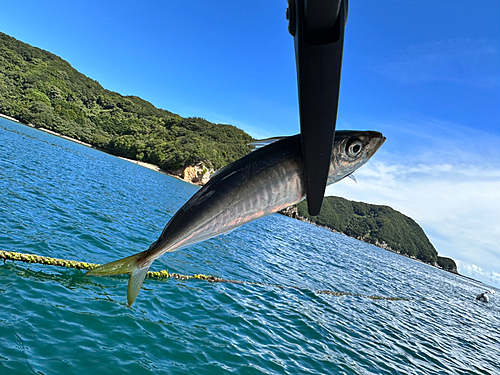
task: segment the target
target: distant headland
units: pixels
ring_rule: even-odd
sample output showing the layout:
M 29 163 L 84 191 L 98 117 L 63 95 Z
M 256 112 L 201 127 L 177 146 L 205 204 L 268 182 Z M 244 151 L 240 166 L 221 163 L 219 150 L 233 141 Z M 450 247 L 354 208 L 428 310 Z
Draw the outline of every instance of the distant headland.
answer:
M 453 259 L 439 256 L 436 250 L 420 226 L 411 218 L 387 206 L 369 204 L 361 202 L 351 201 L 340 197 L 326 196 L 319 216 L 309 216 L 307 208 L 307 202 L 303 201 L 280 212 L 285 215 L 294 218 L 331 230 L 379 247 L 384 249 L 431 265 L 453 273 L 458 274 L 457 267 Z

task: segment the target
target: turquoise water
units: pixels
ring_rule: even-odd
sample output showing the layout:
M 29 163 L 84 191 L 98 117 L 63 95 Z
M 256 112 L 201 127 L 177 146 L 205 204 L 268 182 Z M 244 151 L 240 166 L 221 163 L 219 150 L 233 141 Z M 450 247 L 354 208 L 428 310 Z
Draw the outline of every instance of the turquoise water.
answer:
M 477 302 L 474 295 L 491 287 L 411 260 L 332 232 L 279 215 L 274 215 L 249 224 L 228 234 L 162 257 L 152 268 L 187 274 L 201 273 L 232 279 L 300 287 L 300 289 L 242 284 L 210 283 L 203 281 L 147 280 L 132 309 L 126 306 L 126 277 L 90 278 L 80 271 L 46 266 L 10 262 L 0 263 L 0 374 L 107 374 L 111 373 L 162 374 L 500 374 L 500 294 L 494 295 L 490 304 Z M 158 236 L 169 219 L 198 188 L 184 182 L 72 142 L 0 118 L 0 249 L 98 263 L 108 262 L 146 249 Z M 316 294 L 315 289 L 411 299 L 407 301 L 375 300 L 363 297 Z

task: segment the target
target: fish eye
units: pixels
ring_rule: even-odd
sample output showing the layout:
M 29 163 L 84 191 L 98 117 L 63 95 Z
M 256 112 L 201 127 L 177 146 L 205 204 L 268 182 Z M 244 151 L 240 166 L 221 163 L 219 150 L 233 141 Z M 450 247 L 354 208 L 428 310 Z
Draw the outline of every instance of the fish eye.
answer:
M 359 140 L 355 140 L 350 142 L 346 145 L 346 151 L 349 157 L 355 157 L 359 155 L 363 147 L 363 145 L 361 141 Z

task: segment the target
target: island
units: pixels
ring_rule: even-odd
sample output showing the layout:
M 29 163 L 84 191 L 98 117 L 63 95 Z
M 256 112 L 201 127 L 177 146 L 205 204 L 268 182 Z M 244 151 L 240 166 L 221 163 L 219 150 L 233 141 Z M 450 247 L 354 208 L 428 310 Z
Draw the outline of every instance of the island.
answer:
M 234 126 L 226 124 L 215 124 L 201 118 L 184 118 L 166 110 L 157 108 L 150 103 L 136 96 L 125 96 L 105 89 L 96 81 L 75 70 L 70 64 L 52 53 L 29 45 L 0 32 L 0 112 L 5 117 L 52 133 L 129 160 L 151 168 L 157 169 L 190 182 L 203 185 L 214 171 L 249 153 L 252 149 L 252 137 Z M 326 197 L 320 216 L 309 217 L 305 201 L 281 213 L 345 234 L 357 239 L 438 267 L 457 274 L 457 267 L 452 259 L 439 256 L 420 226 L 410 218 L 386 206 L 377 206 L 336 197 Z
M 281 214 L 332 230 L 362 241 L 434 266 L 453 273 L 458 274 L 456 264 L 453 259 L 439 256 L 436 250 L 421 227 L 411 218 L 387 206 L 370 204 L 362 202 L 351 201 L 340 197 L 332 196 L 326 196 L 319 216 L 312 216 L 308 215 L 307 202 L 303 201 L 280 212 Z
M 248 134 L 232 125 L 212 123 L 202 118 L 184 118 L 169 111 L 157 108 L 150 103 L 136 96 L 125 96 L 105 89 L 96 81 L 78 72 L 70 64 L 54 54 L 29 45 L 0 32 L 0 112 L 12 119 L 74 139 L 114 155 L 156 165 L 167 173 L 201 183 L 212 172 L 247 154 L 253 148 L 249 144 L 253 139 Z

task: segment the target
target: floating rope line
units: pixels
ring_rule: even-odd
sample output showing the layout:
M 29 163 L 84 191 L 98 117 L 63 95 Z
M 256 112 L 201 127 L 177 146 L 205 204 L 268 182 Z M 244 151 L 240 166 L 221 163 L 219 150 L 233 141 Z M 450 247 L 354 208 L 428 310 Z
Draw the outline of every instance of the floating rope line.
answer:
M 0 250 L 0 259 L 4 260 L 18 261 L 28 263 L 32 263 L 84 270 L 90 270 L 100 265 L 98 264 L 60 259 L 30 254 L 26 254 L 15 252 Z M 150 271 L 146 274 L 148 278 L 154 278 L 165 279 L 172 278 L 182 280 L 188 280 L 192 279 L 203 280 L 210 282 L 215 282 L 240 284 L 277 287 L 275 288 L 285 289 L 307 290 L 307 289 L 294 286 L 285 286 L 265 283 L 233 280 L 199 274 L 195 274 L 190 276 L 174 273 L 170 273 L 166 269 L 161 271 Z M 330 290 L 316 290 L 315 294 L 324 294 L 336 296 L 351 296 L 367 298 L 378 300 L 409 301 L 409 298 L 373 296 L 347 292 L 337 292 Z

